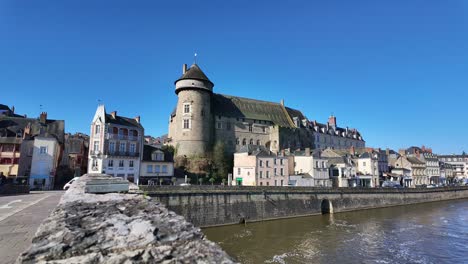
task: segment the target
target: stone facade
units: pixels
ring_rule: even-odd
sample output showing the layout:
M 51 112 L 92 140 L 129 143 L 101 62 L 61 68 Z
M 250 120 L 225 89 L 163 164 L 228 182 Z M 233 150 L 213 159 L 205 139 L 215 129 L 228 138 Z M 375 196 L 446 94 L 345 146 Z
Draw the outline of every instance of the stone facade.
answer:
M 332 117 L 326 125 L 309 121 L 300 111 L 285 106 L 284 101 L 277 103 L 212 93 L 214 85 L 195 63 L 189 69 L 184 65 L 183 74 L 175 83 L 178 99 L 177 106 L 170 116 L 169 125 L 168 143 L 175 147 L 177 156 L 191 156 L 198 155 L 205 156 L 210 152 L 213 145 L 218 141 L 224 142 L 226 151 L 231 154 L 239 151 L 241 147 L 249 145 L 254 146 L 262 146 L 276 153 L 284 149 L 295 149 L 333 147 L 331 148 L 364 147 L 365 143 L 361 135 L 356 129 L 341 128 L 336 125 L 336 117 Z

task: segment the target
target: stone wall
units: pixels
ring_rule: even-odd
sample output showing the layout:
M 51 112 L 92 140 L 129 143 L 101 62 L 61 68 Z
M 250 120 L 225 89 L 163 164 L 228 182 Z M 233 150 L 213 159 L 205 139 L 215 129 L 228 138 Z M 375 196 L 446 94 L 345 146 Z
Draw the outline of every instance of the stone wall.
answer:
M 464 187 L 452 188 L 422 189 L 370 189 L 342 188 L 338 189 L 302 187 L 252 187 L 242 186 L 238 187 L 206 186 L 193 186 L 189 187 L 148 187 L 143 190 L 170 209 L 183 216 L 195 225 L 203 227 L 220 225 L 233 224 L 246 221 L 258 221 L 303 216 L 321 214 L 323 210 L 327 212 L 341 212 L 429 202 L 455 199 L 468 198 L 468 188 Z
M 159 203 L 139 194 L 118 194 L 114 193 L 97 195 L 84 193 L 84 186 L 91 176 L 85 175 L 75 182 L 72 186 L 64 195 L 57 208 L 41 225 L 36 234 L 31 247 L 18 258 L 17 263 L 233 263 L 230 257 L 214 243 L 206 240 L 201 231 L 183 218 L 168 210 Z

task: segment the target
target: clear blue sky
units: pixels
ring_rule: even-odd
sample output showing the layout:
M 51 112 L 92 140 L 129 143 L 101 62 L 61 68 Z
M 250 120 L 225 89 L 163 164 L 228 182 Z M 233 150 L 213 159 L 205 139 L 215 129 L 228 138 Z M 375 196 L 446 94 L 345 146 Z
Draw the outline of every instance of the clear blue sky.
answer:
M 89 132 L 89 126 L 100 98 L 108 111 L 117 110 L 123 116 L 140 115 L 147 134 L 156 136 L 167 133 L 169 115 L 177 102 L 173 82 L 180 76 L 183 63 L 192 64 L 194 51 L 198 52 L 198 63 L 215 85 L 215 92 L 279 102 L 283 97 L 288 106 L 299 109 L 310 119 L 325 123 L 331 112 L 337 116 L 338 125 L 359 128 L 369 146 L 398 148 L 425 144 L 440 153 L 468 151 L 468 90 L 468 1 L 460 0 L 442 1 L 434 0 L 344 1 L 129 1 L 34 1 L 0 0 L 0 103 L 15 105 L 17 112 L 38 117 L 41 103 L 51 119 L 65 119 L 67 132 Z

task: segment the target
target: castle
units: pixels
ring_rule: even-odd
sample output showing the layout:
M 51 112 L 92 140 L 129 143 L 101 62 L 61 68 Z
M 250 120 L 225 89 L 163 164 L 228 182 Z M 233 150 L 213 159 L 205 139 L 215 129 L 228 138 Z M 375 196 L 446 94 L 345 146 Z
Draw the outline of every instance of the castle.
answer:
M 177 106 L 170 116 L 168 142 L 176 148 L 177 156 L 205 155 L 211 151 L 214 144 L 218 141 L 224 142 L 226 152 L 233 153 L 239 150 L 242 146 L 251 145 L 263 146 L 275 153 L 285 149 L 297 149 L 306 148 L 321 149 L 330 148 L 341 149 L 353 147 L 360 148 L 366 145 L 360 133 L 355 129 L 337 127 L 336 117 L 331 116 L 326 124 L 310 121 L 298 110 L 286 107 L 283 100 L 279 103 L 270 102 L 233 96 L 218 94 L 213 92 L 214 85 L 203 72 L 198 65 L 194 64 L 188 68 L 184 63 L 182 76 L 175 83 L 175 92 L 178 97 Z

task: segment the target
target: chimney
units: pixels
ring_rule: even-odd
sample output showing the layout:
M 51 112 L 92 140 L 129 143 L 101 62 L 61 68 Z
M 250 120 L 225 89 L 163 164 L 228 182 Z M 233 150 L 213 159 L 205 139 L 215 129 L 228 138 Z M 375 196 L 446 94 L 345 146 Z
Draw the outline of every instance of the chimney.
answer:
M 388 148 L 386 148 L 386 155 L 389 156 L 390 154 L 390 149 Z
M 422 152 L 426 152 L 426 148 L 423 144 L 421 148 Z
M 402 156 L 404 156 L 406 153 L 405 149 L 399 149 L 398 153 Z
M 14 115 L 15 111 L 15 107 L 13 105 L 11 108 L 11 111 Z
M 117 113 L 117 111 L 113 111 L 112 113 L 111 111 L 111 115 L 113 119 L 116 119 Z
M 187 64 L 183 64 L 182 71 L 184 75 L 187 71 Z
M 353 146 L 351 146 L 350 150 L 350 154 L 353 155 L 355 155 L 355 147 Z
M 284 103 L 284 99 L 281 99 L 280 103 L 283 107 L 285 104 Z
M 140 123 L 140 116 L 136 116 L 138 117 L 135 117 L 136 122 L 139 123 Z
M 328 120 L 328 124 L 335 128 L 336 128 L 336 117 L 333 115 L 331 115 Z
M 24 130 L 23 135 L 23 139 L 25 139 L 27 135 L 30 135 L 31 133 L 31 123 L 28 123 Z
M 47 112 L 41 112 L 40 117 L 40 119 L 39 117 L 41 123 L 44 124 L 46 123 L 47 117 Z

